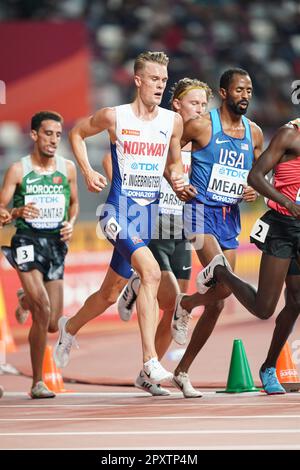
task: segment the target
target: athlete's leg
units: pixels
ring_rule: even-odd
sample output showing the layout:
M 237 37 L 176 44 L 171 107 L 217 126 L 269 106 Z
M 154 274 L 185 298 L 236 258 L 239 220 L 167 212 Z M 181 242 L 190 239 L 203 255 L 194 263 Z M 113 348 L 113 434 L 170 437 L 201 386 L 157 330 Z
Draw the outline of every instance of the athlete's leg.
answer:
M 110 306 L 115 303 L 120 293 L 128 280 L 118 274 L 110 267 L 109 267 L 104 280 L 99 290 L 88 297 L 83 306 L 77 313 L 76 315 L 69 319 L 66 325 L 66 331 L 74 336 L 80 329 L 83 326 L 91 320 L 104 312 Z
M 175 370 L 176 377 L 181 372 L 188 372 L 190 366 L 212 333 L 219 317 L 224 307 L 224 300 L 220 300 L 212 300 L 210 304 L 206 305 L 202 314 L 199 318 L 194 330 L 190 341 L 184 355 Z M 235 268 L 236 256 L 236 250 L 225 250 L 224 254 L 228 260 L 233 269 Z M 215 291 L 217 289 L 210 289 L 211 291 Z M 200 297 L 208 296 L 206 294 Z
M 64 292 L 63 279 L 45 282 L 45 287 L 47 291 L 49 297 L 50 303 L 50 320 L 48 328 L 48 333 L 54 333 L 58 331 L 58 319 L 62 316 L 63 312 L 63 296 Z
M 267 357 L 262 366 L 262 371 L 269 367 L 276 367 L 276 362 L 283 347 L 292 331 L 300 312 L 300 275 L 288 275 L 286 279 L 286 304 L 276 319 L 276 324 Z
M 244 281 L 222 266 L 216 266 L 214 272 L 214 276 L 216 280 L 225 284 L 242 304 L 250 312 L 257 317 L 261 319 L 267 319 L 273 314 L 279 299 L 284 282 L 286 277 L 290 262 L 290 258 L 279 258 L 263 253 L 262 255 L 260 267 L 258 288 L 257 290 L 250 284 Z
M 158 318 L 158 310 L 157 295 L 161 274 L 158 264 L 148 247 L 140 247 L 131 255 L 131 265 L 138 274 L 140 278 L 140 286 L 136 302 L 137 312 L 142 341 L 143 355 L 143 359 L 144 363 L 152 358 L 157 356 L 154 342 Z
M 216 301 L 224 299 L 230 295 L 231 293 L 230 289 L 226 286 L 224 284 L 218 283 L 215 287 L 210 289 L 206 294 L 195 293 L 191 295 L 184 296 L 181 302 L 181 306 L 185 311 L 191 312 L 193 308 L 202 305 L 208 305 Z M 198 258 L 202 265 L 205 266 L 212 260 L 214 256 L 218 255 L 223 253 L 221 248 L 217 240 L 213 235 L 208 234 L 206 235 L 201 235 L 202 239 L 202 248 L 196 250 Z M 230 253 L 234 252 L 234 250 L 226 250 L 229 261 L 233 267 L 234 258 Z
M 174 308 L 176 297 L 180 291 L 178 285 L 175 275 L 170 271 L 161 271 L 161 279 L 158 291 L 158 301 L 160 309 L 164 311 L 161 319 L 157 328 L 155 339 L 155 346 L 157 353 L 159 359 L 161 359 L 164 355 L 170 345 L 172 341 L 171 328 L 171 324 Z
M 186 293 L 188 290 L 189 285 L 190 281 L 189 279 L 177 279 L 177 282 L 179 287 L 179 291 L 183 293 Z
M 33 374 L 33 386 L 38 382 L 42 380 L 42 367 L 47 338 L 47 334 L 50 318 L 50 304 L 49 297 L 43 282 L 43 274 L 35 269 L 29 272 L 25 272 L 17 271 L 25 293 L 26 295 L 26 301 L 32 314 L 32 325 L 29 334 L 29 339 L 31 359 Z

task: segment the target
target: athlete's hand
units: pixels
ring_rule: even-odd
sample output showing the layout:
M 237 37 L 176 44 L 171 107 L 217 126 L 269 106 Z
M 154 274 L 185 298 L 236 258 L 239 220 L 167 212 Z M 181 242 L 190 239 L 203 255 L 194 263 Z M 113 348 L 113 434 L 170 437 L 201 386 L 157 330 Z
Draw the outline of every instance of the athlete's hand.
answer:
M 71 238 L 73 234 L 73 224 L 67 221 L 65 221 L 62 223 L 62 227 L 60 231 L 61 240 L 65 242 L 69 241 Z
M 186 185 L 185 185 L 182 191 L 177 191 L 176 194 L 177 196 L 180 200 L 185 202 L 188 201 L 196 196 L 197 192 L 196 188 L 190 184 Z
M 184 190 L 185 183 L 184 176 L 181 174 L 179 174 L 172 170 L 170 178 L 171 180 L 171 184 L 172 188 L 175 193 L 180 192 Z
M 105 177 L 96 171 L 91 169 L 88 173 L 84 174 L 84 176 L 88 190 L 91 192 L 100 192 L 104 189 L 107 184 L 107 181 Z
M 27 220 L 31 220 L 36 218 L 39 216 L 40 212 L 39 208 L 37 207 L 35 203 L 29 203 L 24 206 L 18 208 L 14 208 L 11 214 L 13 218 L 22 218 Z
M 12 217 L 10 212 L 6 209 L 2 207 L 0 207 L 0 228 L 2 228 L 2 226 L 11 222 L 12 221 Z
M 252 202 L 256 200 L 258 196 L 257 192 L 250 186 L 244 186 L 243 197 L 243 201 L 248 202 Z
M 286 209 L 290 212 L 293 217 L 300 218 L 300 205 L 293 202 L 294 201 L 288 200 L 285 205 Z

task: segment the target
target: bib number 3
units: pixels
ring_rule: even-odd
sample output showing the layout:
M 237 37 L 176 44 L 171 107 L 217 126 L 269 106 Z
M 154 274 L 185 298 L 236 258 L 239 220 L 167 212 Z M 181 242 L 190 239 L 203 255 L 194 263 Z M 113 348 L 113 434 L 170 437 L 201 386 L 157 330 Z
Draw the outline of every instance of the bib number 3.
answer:
M 24 263 L 30 262 L 34 261 L 34 246 L 32 245 L 29 245 L 25 246 L 21 246 L 17 248 L 16 247 L 17 260 L 17 264 L 20 265 Z

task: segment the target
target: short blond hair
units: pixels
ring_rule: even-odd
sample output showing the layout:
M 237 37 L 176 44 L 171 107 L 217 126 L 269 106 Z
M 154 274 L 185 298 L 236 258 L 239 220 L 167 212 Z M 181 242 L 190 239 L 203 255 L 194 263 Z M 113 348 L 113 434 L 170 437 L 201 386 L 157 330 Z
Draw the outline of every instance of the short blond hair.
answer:
M 134 65 L 134 72 L 135 74 L 140 70 L 144 69 L 146 62 L 152 62 L 167 66 L 169 62 L 169 59 L 167 55 L 163 52 L 154 52 L 148 51 L 140 54 L 136 57 Z
M 170 103 L 171 105 L 175 99 L 179 99 L 183 97 L 189 91 L 193 89 L 203 89 L 206 93 L 207 99 L 208 101 L 212 99 L 213 97 L 212 89 L 208 86 L 208 84 L 197 79 L 193 79 L 186 77 L 173 84 L 175 85 L 170 89 L 171 94 Z

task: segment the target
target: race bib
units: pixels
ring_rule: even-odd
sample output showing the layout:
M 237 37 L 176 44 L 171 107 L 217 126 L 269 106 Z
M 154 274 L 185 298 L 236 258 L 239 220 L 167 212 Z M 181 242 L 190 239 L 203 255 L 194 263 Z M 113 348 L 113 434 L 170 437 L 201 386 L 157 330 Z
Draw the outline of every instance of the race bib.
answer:
M 24 246 L 21 246 L 17 248 L 16 247 L 17 260 L 17 264 L 20 265 L 24 263 L 30 262 L 34 261 L 34 246 L 32 245 L 28 245 Z
M 207 198 L 217 202 L 231 204 L 237 204 L 242 200 L 244 188 L 247 184 L 247 178 L 250 171 L 243 169 L 239 169 L 228 166 L 215 163 L 213 166 L 207 191 Z
M 165 178 L 163 178 L 160 190 L 159 198 L 159 207 L 160 213 L 165 214 L 174 214 L 178 215 L 182 214 L 182 210 L 183 208 L 184 202 L 179 199 L 168 182 Z
M 255 223 L 251 231 L 250 236 L 251 237 L 256 240 L 263 243 L 265 240 L 268 233 L 270 227 L 269 224 L 266 223 L 260 219 L 258 219 Z
M 299 189 L 296 196 L 296 202 L 295 200 L 296 204 L 300 204 L 300 187 Z
M 40 212 L 38 217 L 34 219 L 26 219 L 24 220 L 34 228 L 39 229 L 54 229 L 58 227 L 60 223 L 64 220 L 65 208 L 65 198 L 64 194 L 46 195 L 25 195 L 25 205 L 29 203 L 35 203 L 38 208 Z
M 165 162 L 164 158 L 155 158 L 151 157 L 151 162 L 146 162 L 136 161 L 132 158 L 126 158 L 124 168 L 122 180 L 122 193 L 130 197 L 143 198 L 158 198 L 162 175 L 164 170 Z
M 115 219 L 114 217 L 111 217 L 108 221 L 104 228 L 104 231 L 109 238 L 114 240 L 115 242 L 117 237 L 122 228 Z

